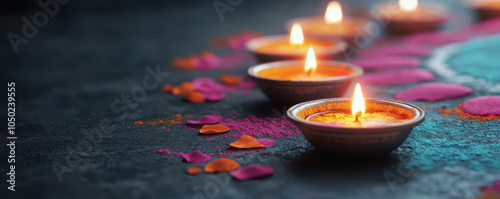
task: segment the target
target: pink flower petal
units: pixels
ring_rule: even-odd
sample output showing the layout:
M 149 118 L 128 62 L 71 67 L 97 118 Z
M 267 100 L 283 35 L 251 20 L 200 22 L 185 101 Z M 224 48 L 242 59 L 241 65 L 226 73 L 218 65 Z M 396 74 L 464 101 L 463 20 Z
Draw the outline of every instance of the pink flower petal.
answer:
M 197 164 L 205 162 L 211 159 L 211 156 L 205 154 L 197 150 L 191 152 L 186 154 L 180 153 L 174 154 L 185 159 L 187 163 Z
M 274 173 L 274 169 L 272 167 L 264 166 L 251 165 L 246 167 L 245 167 L 235 171 L 233 171 L 230 173 L 235 179 L 243 181 L 243 180 L 247 180 L 257 178 L 269 176 L 273 174 Z
M 211 78 L 195 78 L 192 82 L 192 84 L 195 90 L 197 90 L 203 93 L 204 92 L 210 92 L 216 90 L 220 90 L 219 87 L 218 83 L 217 83 Z
M 419 59 L 415 58 L 399 57 L 378 57 L 380 58 L 366 59 L 362 59 L 351 61 L 352 64 L 357 65 L 363 68 L 364 69 L 371 70 L 375 70 L 401 68 L 414 68 L 419 67 L 420 63 Z
M 422 45 L 407 43 L 407 44 L 392 46 L 387 46 L 369 49 L 364 50 L 359 53 L 358 56 L 369 57 L 374 57 L 386 55 L 407 56 L 426 56 L 430 55 L 431 51 L 432 50 L 428 47 Z
M 171 152 L 167 149 L 157 149 L 159 150 L 155 150 L 154 153 L 164 153 L 168 155 L 173 153 Z
M 363 76 L 360 81 L 366 84 L 379 85 L 398 85 L 410 83 L 415 82 L 425 81 L 429 81 L 434 80 L 434 75 L 430 72 L 424 69 L 409 69 L 405 70 L 389 71 L 384 72 L 380 72 L 369 74 Z
M 202 92 L 202 93 L 206 100 L 211 101 L 218 101 L 222 100 L 226 98 L 226 96 L 223 92 L 215 90 L 214 91 L 204 92 Z
M 400 92 L 395 95 L 395 99 L 409 101 L 423 100 L 424 101 L 437 101 L 452 98 L 460 97 L 471 94 L 473 91 L 469 88 L 461 85 L 449 83 L 431 83 L 427 84 L 423 84 Z
M 275 141 L 271 139 L 268 139 L 264 138 L 262 139 L 257 139 L 258 143 L 259 142 L 266 147 L 270 147 L 274 145 L 275 143 Z
M 190 124 L 200 125 L 211 124 L 215 124 L 221 121 L 222 119 L 222 117 L 218 115 L 205 115 L 203 116 L 202 116 L 196 120 L 188 120 L 187 123 Z
M 466 113 L 473 115 L 500 115 L 500 96 L 496 96 L 492 95 L 493 96 L 484 96 L 473 98 L 468 100 L 463 103 L 462 110 Z M 500 181 L 498 186 L 500 187 Z

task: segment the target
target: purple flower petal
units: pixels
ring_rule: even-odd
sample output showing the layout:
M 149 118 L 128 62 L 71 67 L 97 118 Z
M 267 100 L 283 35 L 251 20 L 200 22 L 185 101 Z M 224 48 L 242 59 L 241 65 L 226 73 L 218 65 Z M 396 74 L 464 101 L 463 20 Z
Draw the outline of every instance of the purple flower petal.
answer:
M 423 81 L 429 81 L 434 80 L 434 75 L 430 72 L 424 69 L 409 69 L 405 70 L 389 71 L 383 72 L 379 72 L 365 75 L 361 78 L 361 82 L 366 84 L 379 85 L 397 85 Z
M 437 101 L 452 98 L 460 97 L 471 94 L 473 91 L 469 88 L 461 85 L 449 83 L 431 83 L 427 84 L 423 84 L 400 92 L 395 95 L 395 99 L 409 101 L 423 100 L 424 101 Z
M 216 90 L 220 91 L 218 83 L 217 83 L 211 78 L 195 78 L 192 82 L 192 84 L 195 90 L 197 90 L 203 93 L 206 92 L 210 92 Z
M 245 167 L 235 171 L 233 171 L 230 173 L 235 179 L 240 180 L 246 180 L 263 177 L 273 175 L 274 171 L 272 167 L 264 166 L 251 165 L 246 167 Z
M 177 155 L 185 159 L 187 163 L 197 164 L 205 162 L 211 159 L 211 156 L 205 154 L 197 150 L 196 150 L 186 154 L 180 153 L 174 155 Z
M 205 115 L 203 116 L 202 116 L 196 120 L 188 120 L 187 123 L 190 124 L 200 125 L 211 124 L 215 124 L 221 121 L 222 119 L 222 117 L 218 115 Z
M 466 113 L 473 115 L 500 115 L 500 96 L 496 96 L 492 95 L 493 96 L 484 96 L 473 98 L 468 100 L 463 103 L 462 110 Z M 500 182 L 499 180 L 498 185 L 500 188 Z
M 275 141 L 271 139 L 268 139 L 265 138 L 261 139 L 257 139 L 258 143 L 259 142 L 263 145 L 267 147 L 270 147 L 274 145 L 275 143 Z
M 352 64 L 357 65 L 363 68 L 363 69 L 372 70 L 390 69 L 399 68 L 414 68 L 419 67 L 420 63 L 419 59 L 415 58 L 401 57 L 376 57 L 378 58 L 366 59 L 362 59 L 351 61 Z

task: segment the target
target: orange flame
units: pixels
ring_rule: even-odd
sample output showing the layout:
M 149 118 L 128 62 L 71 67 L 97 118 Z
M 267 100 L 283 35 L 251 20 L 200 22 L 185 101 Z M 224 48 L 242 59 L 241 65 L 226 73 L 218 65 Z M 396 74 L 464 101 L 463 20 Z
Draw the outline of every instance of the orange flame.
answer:
M 312 73 L 313 75 L 316 69 L 316 61 L 314 53 L 313 48 L 309 48 L 307 55 L 307 56 L 304 69 L 307 75 L 308 73 L 309 77 Z
M 302 30 L 300 25 L 298 24 L 294 24 L 292 28 L 290 36 L 290 40 L 291 44 L 298 45 L 303 44 L 304 42 L 304 38 Z
M 352 114 L 355 115 L 360 111 L 361 111 L 361 116 L 365 111 L 365 105 L 363 96 L 360 85 L 358 82 L 356 85 L 353 97 L 352 106 Z
M 418 5 L 418 0 L 399 0 L 399 5 L 402 10 L 407 11 L 413 11 L 417 9 Z
M 343 18 L 343 15 L 340 3 L 337 1 L 331 1 L 328 5 L 325 15 L 325 20 L 328 24 L 337 23 L 341 22 Z

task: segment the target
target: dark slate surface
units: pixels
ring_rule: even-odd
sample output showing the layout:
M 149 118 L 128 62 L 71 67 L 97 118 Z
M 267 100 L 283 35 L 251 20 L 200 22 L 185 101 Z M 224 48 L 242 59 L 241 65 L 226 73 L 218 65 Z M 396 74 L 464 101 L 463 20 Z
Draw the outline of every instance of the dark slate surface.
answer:
M 2 39 L 2 81 L 16 81 L 17 101 L 17 184 L 15 193 L 8 192 L 2 187 L 2 195 L 14 198 L 237 198 L 303 198 L 307 197 L 322 198 L 470 198 L 479 194 L 477 186 L 488 184 L 500 177 L 498 159 L 492 158 L 492 152 L 485 150 L 485 157 L 494 162 L 483 167 L 468 166 L 473 160 L 452 164 L 442 157 L 450 153 L 445 147 L 442 154 L 417 152 L 410 147 L 403 147 L 388 157 L 364 160 L 357 158 L 343 158 L 319 152 L 300 135 L 289 139 L 277 139 L 277 144 L 265 152 L 282 154 L 279 156 L 271 156 L 258 153 L 235 158 L 241 165 L 258 164 L 272 166 L 275 170 L 274 177 L 238 183 L 226 173 L 191 176 L 184 173 L 188 165 L 175 156 L 167 156 L 151 153 L 158 148 L 185 149 L 194 146 L 206 147 L 229 142 L 235 139 L 218 137 L 212 142 L 205 142 L 195 131 L 176 126 L 168 132 L 161 128 L 133 125 L 136 120 L 182 114 L 198 117 L 205 114 L 219 113 L 223 115 L 236 113 L 261 117 L 274 116 L 273 108 L 281 112 L 283 107 L 271 104 L 259 90 L 253 90 L 247 95 L 230 95 L 226 100 L 216 103 L 190 104 L 183 102 L 177 97 L 160 93 L 160 87 L 147 91 L 147 95 L 125 114 L 110 109 L 113 101 L 131 93 L 134 88 L 142 85 L 142 79 L 148 74 L 146 67 L 157 67 L 169 73 L 161 82 L 175 84 L 198 77 L 215 77 L 222 72 L 241 74 L 254 63 L 245 63 L 243 67 L 229 71 L 191 72 L 173 70 L 170 65 L 171 58 L 198 52 L 208 48 L 209 38 L 225 35 L 241 29 L 262 30 L 269 34 L 282 33 L 284 23 L 290 18 L 322 13 L 327 1 L 244 1 L 226 14 L 221 22 L 210 1 L 190 1 L 166 3 L 159 1 L 136 2 L 128 1 L 83 2 L 74 0 L 60 8 L 60 12 L 54 17 L 26 44 L 22 44 L 18 54 L 14 53 L 7 39 Z M 12 32 L 20 33 L 22 23 L 20 17 L 30 16 L 41 9 L 33 1 L 29 10 L 3 13 L 2 20 L 2 35 Z M 412 134 L 439 131 L 441 127 L 457 131 L 469 123 L 446 120 L 433 126 L 429 119 L 441 117 L 431 110 L 426 121 L 429 125 L 417 129 Z M 448 28 L 460 26 L 472 20 L 470 13 L 455 1 L 442 1 L 455 11 Z M 364 90 L 367 96 L 391 98 L 398 91 L 416 84 L 397 87 L 384 87 L 366 86 Z M 444 105 L 453 108 L 467 97 L 435 103 L 415 102 L 420 106 L 440 107 Z M 470 126 L 469 133 L 498 127 L 497 121 Z M 476 90 L 474 95 L 500 94 L 470 83 Z M 349 1 L 352 6 L 373 6 L 376 1 L 359 1 Z M 423 167 L 422 157 L 426 157 L 435 167 Z M 58 179 L 54 167 L 68 169 Z M 289 164 L 295 157 L 309 160 L 298 164 Z M 0 170 L 5 173 L 7 165 L 3 159 Z M 222 152 L 215 149 L 205 149 L 207 153 Z M 391 176 L 395 185 L 388 182 L 385 176 Z M 470 139 L 465 136 L 453 139 Z

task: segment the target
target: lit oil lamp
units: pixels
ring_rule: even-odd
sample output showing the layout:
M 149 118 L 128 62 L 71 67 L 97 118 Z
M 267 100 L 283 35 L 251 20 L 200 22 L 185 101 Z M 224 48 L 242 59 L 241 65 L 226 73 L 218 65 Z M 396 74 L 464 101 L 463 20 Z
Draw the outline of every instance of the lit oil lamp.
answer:
M 310 100 L 332 97 L 341 97 L 352 83 L 363 74 L 363 69 L 357 66 L 348 63 L 320 60 L 316 61 L 313 49 L 309 48 L 305 62 L 300 60 L 283 61 L 271 62 L 258 65 L 249 68 L 248 73 L 253 79 L 258 87 L 273 101 L 281 104 L 290 105 Z
M 446 9 L 439 4 L 428 2 L 419 3 L 418 0 L 399 0 L 399 4 L 397 5 L 393 3 L 386 3 L 376 6 L 373 13 L 377 19 L 383 21 L 389 33 L 398 35 L 405 34 L 410 34 L 420 32 L 432 31 L 437 29 L 448 20 L 448 13 Z
M 344 17 L 340 3 L 337 1 L 331 1 L 328 5 L 324 16 L 316 16 L 293 19 L 287 23 L 286 27 L 289 31 L 292 24 L 299 24 L 302 26 L 304 34 L 307 37 L 335 38 L 340 38 L 344 40 L 349 44 L 353 44 L 356 36 L 358 36 L 357 32 L 362 29 L 369 20 L 362 18 L 348 17 Z
M 500 0 L 470 0 L 466 2 L 470 5 L 468 6 L 472 7 L 475 10 L 478 16 L 478 19 L 482 21 L 496 18 L 500 18 Z
M 393 100 L 371 98 L 365 99 L 363 98 L 360 85 L 357 83 L 354 94 L 353 99 L 343 98 L 338 98 L 322 99 L 305 102 L 295 105 L 288 110 L 287 115 L 290 120 L 299 127 L 301 131 L 311 144 L 323 150 L 340 154 L 385 154 L 395 149 L 404 142 L 414 127 L 422 122 L 425 116 L 425 112 L 417 106 L 404 102 Z
M 260 37 L 249 41 L 247 44 L 247 49 L 257 58 L 260 63 L 284 60 L 299 60 L 303 58 L 303 55 L 307 53 L 309 47 L 313 47 L 316 51 L 317 58 L 323 60 L 331 59 L 346 50 L 347 44 L 340 40 L 309 37 L 304 38 L 301 26 L 297 24 L 292 27 L 290 35 L 276 35 Z

